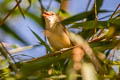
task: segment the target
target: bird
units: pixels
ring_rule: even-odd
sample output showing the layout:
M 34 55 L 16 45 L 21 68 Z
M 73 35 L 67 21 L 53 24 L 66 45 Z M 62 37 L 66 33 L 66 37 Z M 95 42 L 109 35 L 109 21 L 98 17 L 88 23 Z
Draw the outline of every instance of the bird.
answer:
M 85 53 L 82 54 L 86 53 L 89 57 L 91 61 L 94 65 L 97 71 L 98 69 L 100 73 L 103 73 L 104 71 L 99 61 L 94 54 L 94 51 L 92 49 L 84 39 L 80 36 L 70 32 L 69 31 L 61 22 L 60 18 L 55 12 L 51 11 L 47 12 L 49 11 L 44 11 L 43 15 L 42 16 L 44 17 L 45 21 L 45 32 L 44 30 L 45 35 L 47 38 L 51 46 L 54 50 L 60 50 L 66 48 L 73 47 L 71 46 L 80 45 L 77 47 Z
M 52 11 L 44 11 L 43 15 L 42 16 L 44 17 L 45 21 L 45 29 L 44 33 L 46 37 L 48 40 L 48 41 L 53 49 L 55 50 L 59 50 L 64 48 L 68 48 L 72 46 L 72 45 L 69 35 L 70 37 L 69 31 L 61 22 L 60 18 L 58 14 Z

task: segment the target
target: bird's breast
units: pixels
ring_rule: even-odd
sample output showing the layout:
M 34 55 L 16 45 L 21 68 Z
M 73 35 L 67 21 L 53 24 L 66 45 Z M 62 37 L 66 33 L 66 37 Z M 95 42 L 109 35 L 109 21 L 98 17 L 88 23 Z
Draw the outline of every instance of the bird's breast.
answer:
M 59 50 L 63 48 L 67 48 L 72 46 L 71 42 L 67 34 L 62 30 L 60 31 L 61 30 L 54 32 L 52 32 L 48 30 L 45 30 L 45 34 L 49 42 L 53 49 L 54 47 L 55 50 Z

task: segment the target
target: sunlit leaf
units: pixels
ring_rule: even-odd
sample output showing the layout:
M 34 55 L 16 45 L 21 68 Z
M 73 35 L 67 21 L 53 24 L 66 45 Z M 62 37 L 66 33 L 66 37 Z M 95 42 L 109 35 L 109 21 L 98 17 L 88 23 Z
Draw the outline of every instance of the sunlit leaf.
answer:
M 31 49 L 35 47 L 36 46 L 32 45 L 30 46 L 20 47 L 10 50 L 9 51 L 10 54 L 13 54 L 21 52 L 27 50 Z
M 81 13 L 80 13 L 66 19 L 61 22 L 65 25 L 67 25 L 76 21 L 82 20 L 91 16 L 92 15 L 94 15 L 94 11 L 89 11 Z M 112 11 L 103 10 L 98 11 L 101 13 L 111 12 Z

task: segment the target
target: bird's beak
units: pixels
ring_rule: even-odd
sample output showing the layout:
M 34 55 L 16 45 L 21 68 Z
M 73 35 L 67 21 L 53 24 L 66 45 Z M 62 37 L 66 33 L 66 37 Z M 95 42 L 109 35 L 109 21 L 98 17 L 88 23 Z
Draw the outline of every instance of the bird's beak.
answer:
M 48 12 L 46 11 L 45 11 L 44 12 L 42 16 L 45 17 L 52 15 Z

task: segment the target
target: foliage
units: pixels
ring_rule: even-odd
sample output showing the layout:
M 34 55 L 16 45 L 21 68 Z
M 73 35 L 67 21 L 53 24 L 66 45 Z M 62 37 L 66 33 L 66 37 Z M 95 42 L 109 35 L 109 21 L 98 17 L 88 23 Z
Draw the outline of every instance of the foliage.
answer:
M 115 11 L 105 10 L 101 9 L 102 6 L 104 2 L 104 0 L 95 0 L 94 3 L 89 11 L 87 10 L 81 13 L 79 13 L 75 15 L 71 15 L 71 13 L 67 12 L 67 9 L 62 10 L 61 6 L 64 6 L 68 4 L 69 0 L 68 0 L 67 4 L 64 4 L 64 0 L 54 0 L 55 3 L 56 1 L 59 5 L 60 4 L 60 8 L 56 8 L 61 15 L 60 16 L 62 19 L 61 23 L 66 26 L 70 26 L 69 29 L 71 30 L 75 30 L 76 34 L 73 39 L 78 39 L 74 42 L 81 44 L 83 49 L 86 54 L 83 59 L 84 59 L 81 64 L 81 69 L 77 73 L 74 68 L 73 69 L 75 63 L 72 54 L 71 55 L 73 47 L 68 49 L 57 51 L 54 52 L 44 39 L 43 41 L 43 39 L 35 31 L 30 28 L 29 29 L 39 42 L 37 45 L 28 46 L 28 42 L 21 36 L 15 30 L 13 26 L 11 29 L 9 22 L 11 22 L 12 18 L 15 17 L 22 16 L 23 20 L 30 19 L 38 24 L 40 28 L 44 30 L 44 21 L 42 17 L 37 15 L 42 15 L 42 11 L 39 6 L 35 4 L 39 4 L 44 6 L 42 7 L 47 7 L 40 2 L 45 0 L 27 0 L 27 2 L 26 2 L 22 0 L 10 0 L 12 1 L 6 0 L 2 0 L 0 3 L 0 28 L 5 34 L 10 36 L 10 37 L 19 41 L 25 45 L 26 46 L 22 47 L 15 45 L 10 45 L 6 43 L 3 43 L 3 41 L 0 41 L 0 51 L 1 55 L 0 60 L 0 80 L 67 80 L 99 80 L 119 80 L 120 78 L 120 57 L 119 53 L 120 39 L 120 17 L 119 10 L 120 3 L 118 6 Z M 21 52 L 26 50 L 33 49 L 38 46 L 42 46 L 41 45 L 45 47 L 46 49 L 47 54 L 38 58 L 33 58 L 29 60 L 25 60 L 21 59 L 20 61 L 16 62 L 14 54 L 19 55 L 18 52 Z M 97 55 L 98 63 L 93 63 L 95 62 L 91 60 L 89 53 L 93 53 L 96 57 Z M 104 71 L 103 72 L 98 70 L 96 70 L 95 65 L 98 64 L 99 62 L 101 66 Z M 104 16 L 101 19 L 97 16 L 102 13 L 113 13 L 110 15 Z M 49 4 L 47 10 L 50 7 L 53 0 L 50 0 Z M 12 4 L 15 3 L 15 5 L 9 8 L 9 4 Z M 20 5 L 21 3 L 28 6 L 23 7 Z M 119 58 L 114 56 L 119 55 Z M 115 69 L 112 67 L 117 66 L 118 68 L 115 67 Z M 89 7 L 89 2 L 88 5 L 85 5 Z M 1 37 L 0 37 L 1 40 L 3 38 Z M 65 15 L 65 19 L 63 19 L 64 17 Z M 88 1 L 92 2 L 91 0 Z M 108 20 L 103 20 L 106 19 Z M 14 23 L 16 22 L 15 20 Z M 83 37 L 78 37 L 81 36 Z

